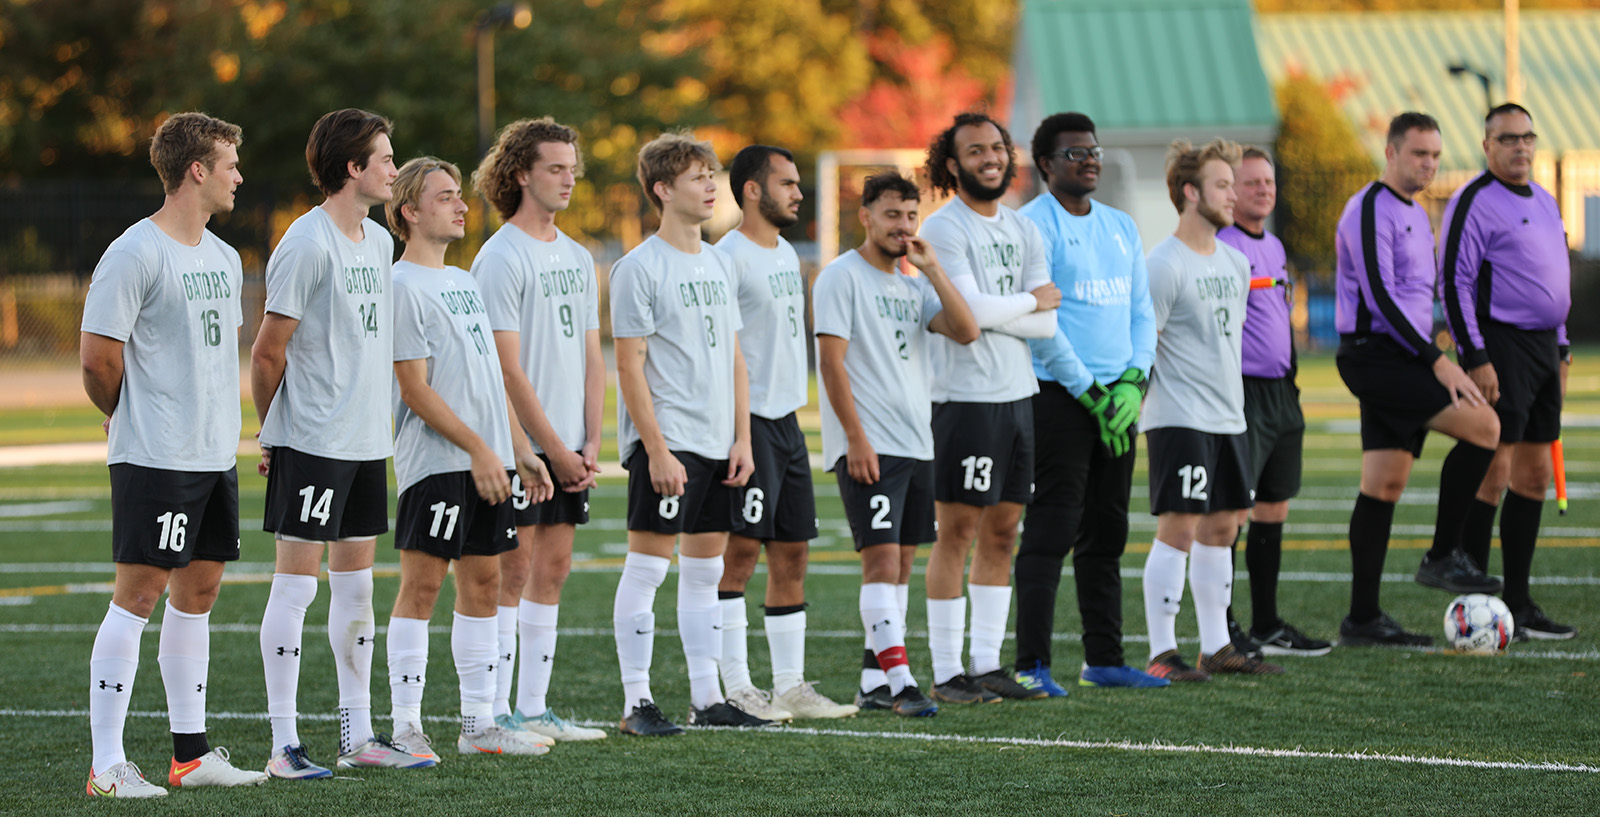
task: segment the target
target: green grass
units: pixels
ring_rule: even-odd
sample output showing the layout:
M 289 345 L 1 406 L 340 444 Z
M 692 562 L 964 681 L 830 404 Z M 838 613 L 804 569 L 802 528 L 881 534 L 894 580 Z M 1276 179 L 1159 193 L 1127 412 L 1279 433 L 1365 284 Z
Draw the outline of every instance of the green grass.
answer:
M 0 518 L 0 597 L 32 596 L 30 603 L 0 608 L 0 690 L 5 690 L 0 736 L 11 749 L 0 795 L 0 814 L 83 813 L 94 807 L 132 814 L 725 814 L 1408 814 L 1485 813 L 1593 814 L 1600 778 L 1595 772 L 1464 768 L 1382 760 L 1158 751 L 1092 746 L 1117 742 L 1600 766 L 1600 598 L 1594 587 L 1600 431 L 1577 427 L 1565 437 L 1574 501 L 1565 518 L 1548 507 L 1536 574 L 1589 582 L 1535 585 L 1535 596 L 1552 615 L 1581 627 L 1576 641 L 1521 644 L 1499 659 L 1389 650 L 1338 650 L 1324 659 L 1285 659 L 1289 674 L 1270 678 L 1220 678 L 1208 685 L 1153 691 L 1074 689 L 1068 699 L 944 708 L 937 718 L 911 721 L 880 713 L 758 734 L 694 732 L 680 739 L 652 741 L 613 735 L 599 744 L 561 744 L 543 759 L 462 758 L 447 752 L 439 769 L 417 772 L 362 772 L 319 783 L 272 782 L 261 790 L 178 792 L 158 803 L 91 805 L 81 793 L 88 762 L 87 658 L 109 594 L 68 584 L 108 582 L 109 496 L 103 465 L 0 470 L 0 511 L 22 503 L 78 502 L 48 516 Z M 613 723 L 622 704 L 610 628 L 611 599 L 623 545 L 624 485 L 613 476 L 594 493 L 593 523 L 578 535 L 578 565 L 565 594 L 552 703 L 564 716 Z M 240 461 L 244 558 L 213 613 L 210 730 L 242 766 L 264 764 L 269 746 L 255 632 L 266 598 L 272 542 L 258 528 L 264 482 Z M 1353 406 L 1335 392 L 1328 359 L 1303 361 L 1311 417 L 1305 491 L 1292 514 L 1285 573 L 1347 573 L 1343 533 L 1359 465 L 1359 440 L 1348 428 Z M 836 700 L 851 696 L 860 653 L 855 564 L 831 475 L 817 474 L 823 535 L 813 544 L 807 674 Z M 1447 445 L 1435 439 L 1414 472 L 1416 500 L 1400 505 L 1389 573 L 1414 571 L 1434 512 L 1426 500 Z M 1332 636 L 1347 603 L 1348 583 L 1287 578 L 1281 589 L 1282 614 L 1315 635 Z M 320 631 L 307 634 L 299 710 L 323 717 L 336 707 L 332 660 Z M 1407 581 L 1384 584 L 1384 607 L 1414 629 L 1437 633 L 1449 597 Z M 680 721 L 689 704 L 681 650 L 674 635 L 657 638 L 653 688 L 666 713 Z M 169 749 L 164 718 L 133 717 L 125 736 L 130 758 L 163 780 Z M 434 633 L 425 714 L 446 718 L 457 711 L 448 633 Z M 165 709 L 153 631 L 144 637 L 133 711 Z M 1134 529 L 1124 567 L 1139 569 L 1151 535 L 1142 468 L 1135 478 Z M 929 683 L 921 575 L 914 578 L 909 647 L 917 676 Z M 384 624 L 397 586 L 390 537 L 381 540 L 376 600 Z M 337 726 L 329 720 L 302 720 L 301 733 L 317 758 L 332 758 Z M 1144 635 L 1139 579 L 1124 579 L 1126 634 Z M 372 685 L 377 723 L 387 729 L 388 690 L 381 636 Z M 659 629 L 675 628 L 673 573 L 657 598 Z M 1071 578 L 1064 580 L 1057 627 L 1078 630 Z M 1082 648 L 1070 637 L 1057 643 L 1055 664 L 1069 677 Z M 769 678 L 765 640 L 756 631 L 749 642 L 756 681 Z M 94 572 L 23 572 L 25 563 L 90 564 Z M 1178 623 L 1184 651 L 1197 650 L 1190 604 Z M 1235 594 L 1240 617 L 1249 620 L 1248 582 L 1241 567 Z M 1580 369 L 1575 406 L 1600 400 Z M 455 726 L 435 720 L 428 730 L 448 750 Z M 310 626 L 326 621 L 325 586 L 307 619 Z M 64 632 L 19 632 L 21 624 L 69 625 Z M 451 593 L 446 589 L 433 624 L 447 626 Z M 1146 645 L 1129 640 L 1129 661 L 1142 661 Z M 759 599 L 765 575 L 757 574 L 749 595 Z

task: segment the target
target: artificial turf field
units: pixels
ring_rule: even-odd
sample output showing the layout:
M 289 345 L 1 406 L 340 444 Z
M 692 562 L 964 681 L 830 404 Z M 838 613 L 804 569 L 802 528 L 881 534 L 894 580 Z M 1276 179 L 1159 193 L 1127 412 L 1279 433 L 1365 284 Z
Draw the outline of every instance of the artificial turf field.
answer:
M 1565 440 L 1573 510 L 1562 518 L 1548 502 L 1533 595 L 1553 617 L 1581 628 L 1575 641 L 1517 643 L 1506 656 L 1489 658 L 1386 649 L 1337 649 L 1326 658 L 1282 659 L 1289 674 L 1158 690 L 1074 689 L 1067 699 L 944 707 L 935 719 L 904 719 L 882 712 L 755 733 L 694 731 L 677 739 L 646 740 L 615 734 L 621 696 L 610 626 L 611 601 L 624 548 L 624 482 L 613 475 L 592 495 L 592 523 L 579 532 L 576 568 L 565 592 L 551 704 L 561 714 L 612 729 L 604 742 L 560 745 L 543 758 L 460 757 L 452 753 L 457 698 L 447 630 L 452 593 L 447 586 L 436 612 L 425 712 L 443 762 L 432 770 L 347 772 L 328 782 L 271 781 L 260 789 L 179 791 L 158 802 L 90 802 L 82 792 L 89 762 L 86 685 L 89 650 L 109 597 L 109 489 L 103 465 L 0 469 L 0 738 L 8 749 L 0 786 L 0 814 L 616 814 L 1593 814 L 1600 810 L 1600 575 L 1600 364 L 1581 350 L 1573 374 Z M 1280 592 L 1282 614 L 1311 634 L 1332 638 L 1349 597 L 1345 531 L 1360 464 L 1353 405 L 1327 358 L 1307 357 L 1300 377 L 1308 420 L 1304 491 L 1292 508 Z M 265 764 L 269 740 L 256 634 L 271 575 L 271 540 L 258 530 L 264 489 L 251 460 L 240 458 L 243 561 L 232 568 L 213 617 L 209 734 L 243 767 Z M 831 698 L 848 700 L 854 688 L 862 642 L 856 603 L 859 575 L 831 475 L 817 474 L 822 533 L 811 551 L 807 672 Z M 1408 627 L 1438 635 L 1449 595 L 1410 581 L 1431 532 L 1438 466 L 1449 444 L 1432 437 L 1397 514 L 1383 606 Z M 334 673 L 324 634 L 328 593 L 324 585 L 309 616 L 300 696 L 301 734 L 314 758 L 330 763 L 336 751 Z M 126 740 L 130 759 L 163 784 L 170 750 L 156 652 L 159 611 L 145 634 Z M 658 594 L 654 690 L 665 713 L 681 722 L 689 704 L 682 655 L 675 633 L 674 572 Z M 1129 663 L 1146 659 L 1139 573 L 1152 532 L 1141 454 L 1123 577 Z M 89 410 L 39 410 L 0 417 L 6 443 L 82 440 Z M 1081 660 L 1072 578 L 1065 577 L 1058 610 L 1057 675 L 1069 681 Z M 908 645 L 918 679 L 931 684 L 920 568 L 913 582 Z M 376 600 L 381 634 L 397 585 L 396 558 L 388 536 L 380 540 Z M 388 729 L 387 672 L 380 634 L 373 681 L 375 724 Z M 770 679 L 758 608 L 751 611 L 750 655 L 757 683 Z M 1199 646 L 1188 600 L 1178 622 L 1181 647 L 1193 657 Z M 1240 561 L 1235 610 L 1248 623 L 1248 581 Z M 749 597 L 758 603 L 765 575 L 757 573 Z

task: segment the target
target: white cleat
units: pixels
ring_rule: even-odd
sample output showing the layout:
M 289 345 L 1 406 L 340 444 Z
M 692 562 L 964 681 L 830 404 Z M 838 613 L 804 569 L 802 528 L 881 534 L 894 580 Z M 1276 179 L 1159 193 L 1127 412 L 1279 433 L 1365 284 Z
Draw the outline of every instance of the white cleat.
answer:
M 491 726 L 473 735 L 461 734 L 458 739 L 457 747 L 459 753 L 464 755 L 483 754 L 527 755 L 542 755 L 549 752 L 549 747 L 536 742 L 525 732 L 508 730 L 498 726 Z
M 421 725 L 414 723 L 407 723 L 393 737 L 393 744 L 413 757 L 430 759 L 437 763 L 439 758 L 432 748 L 430 739 L 422 730 Z
M 788 721 L 795 717 L 794 713 L 770 700 L 766 691 L 750 687 L 728 691 L 725 699 L 749 715 L 765 720 L 776 722 Z
M 834 719 L 854 716 L 861 709 L 857 705 L 837 703 L 816 691 L 811 682 L 803 682 L 774 698 L 775 703 L 793 713 L 793 717 L 799 719 Z
M 87 795 L 94 797 L 148 798 L 165 796 L 169 793 L 164 789 L 148 782 L 135 764 L 126 761 L 112 765 L 104 772 L 96 774 L 91 767 L 91 776 L 86 785 Z
M 524 734 L 550 739 L 556 742 L 600 740 L 608 735 L 603 729 L 580 726 L 555 715 L 553 711 L 547 709 L 545 713 L 535 717 L 524 716 L 518 711 L 512 712 L 511 719 Z
M 332 777 L 332 772 L 311 760 L 302 743 L 280 747 L 271 757 L 265 771 L 268 776 L 283 779 L 315 779 Z
M 172 787 L 222 787 L 253 786 L 263 784 L 269 776 L 265 773 L 237 768 L 231 764 L 228 749 L 216 747 L 199 758 L 183 763 L 172 760 L 168 782 Z
M 337 768 L 424 768 L 436 765 L 437 758 L 429 747 L 426 754 L 413 754 L 402 745 L 398 745 L 387 736 L 380 734 L 359 745 L 350 751 L 340 755 L 336 763 Z

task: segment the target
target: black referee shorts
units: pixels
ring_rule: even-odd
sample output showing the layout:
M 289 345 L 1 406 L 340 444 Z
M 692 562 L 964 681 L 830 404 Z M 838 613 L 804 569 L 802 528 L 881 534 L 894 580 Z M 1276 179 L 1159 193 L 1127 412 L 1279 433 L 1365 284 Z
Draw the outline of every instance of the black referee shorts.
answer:
M 1428 431 L 1426 423 L 1452 403 L 1449 393 L 1438 381 L 1429 365 L 1406 351 L 1393 339 L 1383 335 L 1345 335 L 1336 356 L 1336 365 L 1342 379 L 1360 404 L 1361 439 L 1363 451 L 1395 449 L 1407 450 L 1419 458 Z
M 1291 374 L 1281 378 L 1260 378 L 1247 376 L 1243 378 L 1244 410 L 1247 423 L 1246 438 L 1250 455 L 1250 484 L 1253 488 L 1255 502 L 1282 502 L 1297 496 L 1301 485 L 1303 446 L 1305 423 L 1299 400 L 1299 390 Z
M 1501 443 L 1550 442 L 1560 437 L 1562 398 L 1560 384 L 1560 356 L 1556 330 L 1524 330 L 1495 320 L 1481 326 L 1487 353 L 1499 380 L 1500 395 L 1494 407 L 1501 422 Z

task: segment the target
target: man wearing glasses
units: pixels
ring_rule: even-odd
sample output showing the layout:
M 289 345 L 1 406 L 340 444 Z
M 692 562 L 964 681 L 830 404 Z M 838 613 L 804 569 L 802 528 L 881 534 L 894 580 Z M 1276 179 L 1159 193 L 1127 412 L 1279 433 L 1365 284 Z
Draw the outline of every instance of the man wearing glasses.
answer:
M 1500 527 L 1505 584 L 1503 596 L 1515 616 L 1515 638 L 1568 639 L 1576 635 L 1574 627 L 1551 621 L 1530 597 L 1528 585 L 1544 497 L 1552 476 L 1551 442 L 1558 438 L 1570 356 L 1565 324 L 1571 304 L 1571 272 L 1563 225 L 1555 198 L 1529 177 L 1537 139 L 1530 112 L 1511 102 L 1489 111 L 1483 144 L 1488 170 L 1453 194 L 1445 213 L 1439 288 L 1460 364 L 1500 417 L 1500 440 L 1491 466 L 1469 509 L 1461 544 L 1480 569 L 1486 569 L 1496 505 L 1505 497 Z M 1421 571 L 1417 581 L 1430 585 Z
M 1091 118 L 1081 113 L 1061 113 L 1045 118 L 1033 136 L 1031 153 L 1049 189 L 1019 210 L 1037 224 L 1044 239 L 1052 280 L 1062 292 L 1054 337 L 1029 341 L 1040 390 L 1032 399 L 1035 428 L 1035 492 L 1029 506 L 1015 566 L 1018 681 L 1059 697 L 1068 693 L 1051 675 L 1051 643 L 1056 596 L 1064 557 L 1072 551 L 1085 653 L 1080 686 L 1153 687 L 1170 683 L 1125 665 L 1122 647 L 1122 582 L 1119 565 L 1128 536 L 1128 507 L 1135 457 L 1136 423 L 1155 351 L 1156 330 L 1143 249 L 1134 221 L 1125 213 L 1089 199 L 1097 186 L 1103 154 Z

